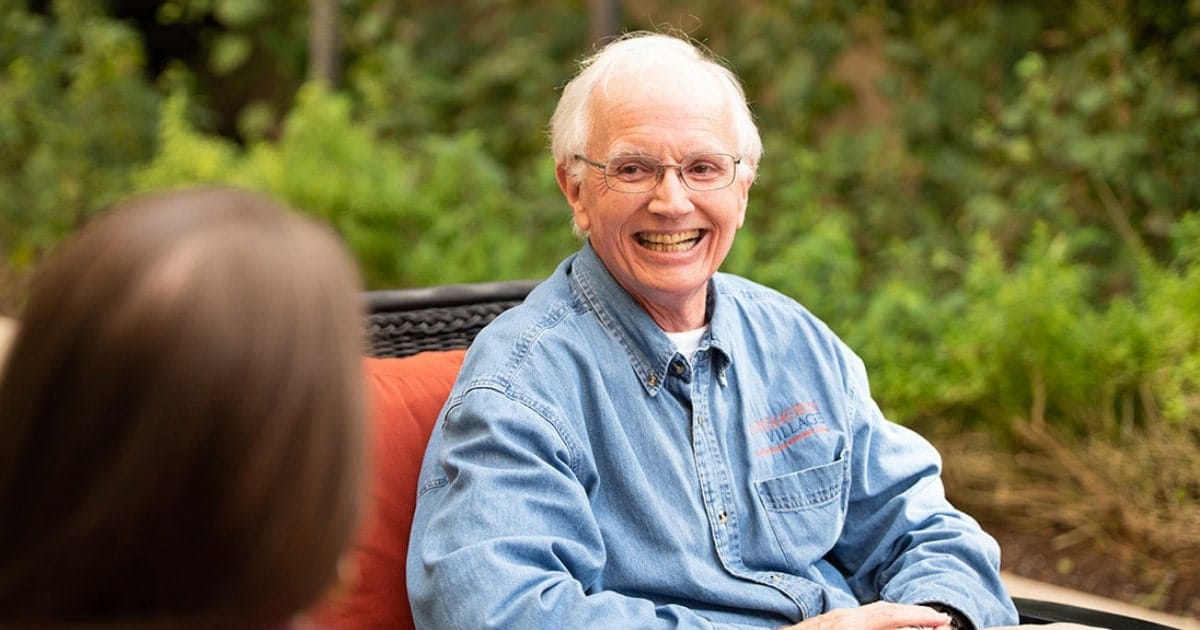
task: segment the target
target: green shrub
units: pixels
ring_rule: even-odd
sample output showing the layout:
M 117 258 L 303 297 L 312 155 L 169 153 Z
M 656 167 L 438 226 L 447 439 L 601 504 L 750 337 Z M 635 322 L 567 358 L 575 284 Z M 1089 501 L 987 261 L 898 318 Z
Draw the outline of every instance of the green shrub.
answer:
M 0 260 L 20 268 L 32 265 L 48 250 L 100 208 L 116 199 L 128 187 L 128 168 L 153 153 L 153 122 L 159 98 L 142 77 L 143 53 L 136 33 L 121 23 L 105 17 L 92 3 L 54 2 L 49 16 L 6 6 L 0 24 Z
M 187 101 L 181 94 L 168 99 L 160 125 L 159 150 L 152 161 L 137 171 L 133 179 L 139 189 L 147 190 L 201 184 L 222 183 L 266 191 L 304 212 L 313 214 L 337 228 L 359 260 L 368 286 L 377 288 L 544 276 L 571 247 L 565 204 L 529 203 L 526 188 L 538 183 L 531 180 L 510 181 L 505 170 L 482 149 L 479 135 L 469 132 L 453 136 L 426 136 L 406 148 L 378 140 L 351 118 L 350 101 L 315 84 L 304 87 L 278 141 L 259 141 L 242 150 L 233 143 L 201 133 L 187 119 Z M 551 192 L 544 187 L 535 193 L 545 196 Z

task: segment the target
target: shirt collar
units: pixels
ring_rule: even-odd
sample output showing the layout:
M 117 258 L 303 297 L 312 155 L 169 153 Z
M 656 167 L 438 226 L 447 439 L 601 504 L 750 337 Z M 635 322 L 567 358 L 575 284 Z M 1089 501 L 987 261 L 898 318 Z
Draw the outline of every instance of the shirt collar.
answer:
M 615 279 L 588 242 L 575 257 L 571 267 L 572 281 L 588 306 L 596 315 L 602 327 L 615 337 L 630 356 L 633 369 L 649 395 L 654 396 L 665 383 L 670 365 L 677 352 L 675 346 L 652 318 Z M 727 337 L 719 333 L 726 317 L 718 317 L 716 283 L 710 279 L 708 290 L 708 310 L 710 314 L 710 330 L 700 344 L 701 350 L 709 346 L 720 351 L 719 368 L 722 378 L 729 355 L 718 340 Z

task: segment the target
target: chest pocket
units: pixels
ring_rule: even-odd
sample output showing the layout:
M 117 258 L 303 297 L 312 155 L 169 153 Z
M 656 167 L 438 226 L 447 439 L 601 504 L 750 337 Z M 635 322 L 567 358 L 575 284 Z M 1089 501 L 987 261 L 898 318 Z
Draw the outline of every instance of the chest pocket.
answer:
M 849 458 L 847 449 L 843 449 L 833 462 L 780 476 L 756 481 L 754 485 L 758 498 L 766 513 L 768 522 L 785 558 L 794 570 L 803 571 L 828 552 L 837 541 L 844 524 L 845 517 L 843 496 L 847 489 Z

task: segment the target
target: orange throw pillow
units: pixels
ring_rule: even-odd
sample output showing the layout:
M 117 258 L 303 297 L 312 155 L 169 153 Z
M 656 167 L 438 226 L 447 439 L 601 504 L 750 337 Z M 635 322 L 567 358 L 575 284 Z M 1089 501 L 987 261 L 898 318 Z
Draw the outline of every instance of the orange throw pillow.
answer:
M 419 471 L 429 436 L 461 366 L 465 350 L 426 352 L 399 359 L 364 359 L 372 428 L 372 445 L 368 486 L 372 495 L 365 521 L 352 555 L 357 570 L 354 582 L 345 585 L 312 615 L 318 624 L 337 630 L 390 629 L 412 629 L 414 625 L 406 589 L 406 558 L 416 496 Z

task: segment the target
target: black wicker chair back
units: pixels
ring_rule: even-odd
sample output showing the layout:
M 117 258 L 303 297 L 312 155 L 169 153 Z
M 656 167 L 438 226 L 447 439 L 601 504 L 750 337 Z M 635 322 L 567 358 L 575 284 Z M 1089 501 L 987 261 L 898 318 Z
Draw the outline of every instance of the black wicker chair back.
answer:
M 379 358 L 409 356 L 424 351 L 457 349 L 469 346 L 477 333 L 503 311 L 521 302 L 538 281 L 510 281 L 500 282 L 447 285 L 423 288 L 370 291 L 364 293 L 366 316 L 368 355 Z

